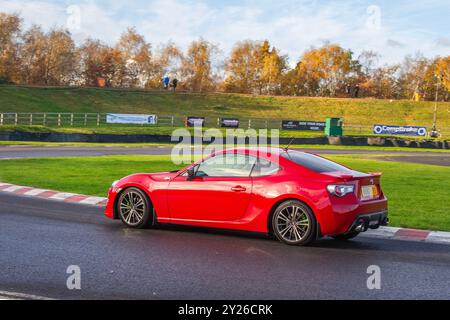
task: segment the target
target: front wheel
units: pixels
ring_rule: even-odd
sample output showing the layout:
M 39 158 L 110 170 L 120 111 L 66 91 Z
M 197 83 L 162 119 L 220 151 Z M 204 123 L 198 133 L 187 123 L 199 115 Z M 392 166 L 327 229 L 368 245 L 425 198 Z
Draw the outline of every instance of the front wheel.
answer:
M 272 227 L 275 235 L 280 241 L 289 245 L 297 245 L 301 246 L 306 245 L 315 240 L 315 235 L 317 223 L 314 215 L 312 211 L 308 206 L 301 202 L 296 200 L 292 200 L 282 203 L 275 211 L 272 220 Z
M 131 228 L 141 229 L 145 228 L 149 226 L 153 223 L 153 209 L 151 204 L 146 194 L 139 189 L 135 188 L 128 188 L 121 194 L 117 202 L 117 207 L 118 213 L 120 218 L 124 224 Z

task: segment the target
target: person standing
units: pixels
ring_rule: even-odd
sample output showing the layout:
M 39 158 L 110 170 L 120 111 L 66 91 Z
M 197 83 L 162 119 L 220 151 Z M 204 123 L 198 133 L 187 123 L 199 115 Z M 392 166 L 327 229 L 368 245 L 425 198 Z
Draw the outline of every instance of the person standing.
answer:
M 174 92 L 175 92 L 178 84 L 178 79 L 174 78 L 172 81 L 172 87 Z
M 166 88 L 166 91 L 169 87 L 170 79 L 170 77 L 166 75 L 163 79 L 163 84 L 165 90 Z
M 359 96 L 360 87 L 358 83 L 355 87 L 354 92 L 354 98 L 358 98 Z

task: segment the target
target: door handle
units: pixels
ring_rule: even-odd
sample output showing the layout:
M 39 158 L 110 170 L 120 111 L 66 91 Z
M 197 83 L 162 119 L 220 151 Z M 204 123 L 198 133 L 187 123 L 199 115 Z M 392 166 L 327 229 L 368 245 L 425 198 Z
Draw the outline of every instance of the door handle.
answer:
M 244 187 L 240 186 L 237 186 L 230 189 L 233 191 L 238 192 L 245 192 L 247 189 Z

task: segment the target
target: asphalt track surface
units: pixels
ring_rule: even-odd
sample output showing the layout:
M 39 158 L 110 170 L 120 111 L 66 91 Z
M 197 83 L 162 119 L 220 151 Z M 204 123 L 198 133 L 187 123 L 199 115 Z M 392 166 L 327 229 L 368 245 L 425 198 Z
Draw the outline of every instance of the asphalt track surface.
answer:
M 0 193 L 0 292 L 13 292 L 57 299 L 335 299 L 339 298 L 358 299 L 450 299 L 450 245 L 377 239 L 361 236 L 349 242 L 342 242 L 324 239 L 309 247 L 291 247 L 261 235 L 183 227 L 163 226 L 149 230 L 133 230 L 125 228 L 121 222 L 104 219 L 101 208 L 30 198 Z M 69 265 L 78 265 L 81 269 L 81 290 L 68 290 L 66 286 L 67 276 L 66 271 Z M 381 268 L 381 290 L 368 290 L 367 285 L 367 268 L 373 264 Z
M 84 147 L 53 147 L 19 146 L 0 146 L 0 159 L 12 159 L 42 157 L 64 157 L 87 156 L 124 155 L 165 155 L 171 153 L 172 147 Z M 450 166 L 450 153 L 419 152 L 409 151 L 390 151 L 339 149 L 302 149 L 302 150 L 323 155 L 346 154 L 365 154 L 375 156 L 381 160 L 388 161 L 408 162 L 444 166 Z

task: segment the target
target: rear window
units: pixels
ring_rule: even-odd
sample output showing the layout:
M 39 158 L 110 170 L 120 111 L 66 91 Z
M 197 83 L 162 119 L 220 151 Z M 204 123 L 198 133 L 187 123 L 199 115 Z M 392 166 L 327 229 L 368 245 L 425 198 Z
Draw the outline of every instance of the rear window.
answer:
M 315 172 L 320 173 L 328 172 L 345 171 L 350 171 L 349 169 L 343 166 L 331 161 L 311 154 L 295 151 L 288 151 L 281 153 L 281 156 L 298 164 Z

